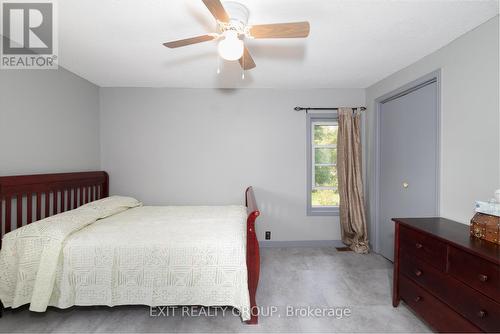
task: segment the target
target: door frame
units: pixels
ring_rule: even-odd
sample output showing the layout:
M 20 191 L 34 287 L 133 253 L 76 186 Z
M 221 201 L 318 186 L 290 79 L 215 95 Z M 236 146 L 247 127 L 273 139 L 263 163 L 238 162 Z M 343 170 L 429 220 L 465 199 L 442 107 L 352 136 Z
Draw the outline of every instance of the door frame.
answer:
M 375 126 L 373 138 L 375 144 L 374 147 L 375 178 L 374 183 L 374 210 L 371 210 L 370 218 L 371 242 L 374 251 L 378 253 L 380 249 L 379 224 L 380 198 L 380 164 L 381 160 L 380 155 L 380 135 L 381 119 L 380 114 L 382 104 L 394 99 L 408 94 L 431 83 L 436 83 L 437 104 L 436 123 L 437 138 L 438 146 L 436 150 L 436 160 L 437 164 L 436 173 L 436 201 L 437 215 L 440 216 L 441 176 L 441 169 L 442 165 L 441 158 L 441 149 L 442 145 L 441 130 L 441 119 L 442 115 L 441 100 L 441 69 L 438 69 L 404 85 L 375 99 L 374 104 L 374 122 Z

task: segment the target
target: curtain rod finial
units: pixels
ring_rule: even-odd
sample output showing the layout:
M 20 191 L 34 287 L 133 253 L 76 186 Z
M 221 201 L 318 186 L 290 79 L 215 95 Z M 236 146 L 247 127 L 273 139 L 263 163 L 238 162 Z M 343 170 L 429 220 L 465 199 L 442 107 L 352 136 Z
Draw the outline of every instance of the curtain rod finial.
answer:
M 300 107 L 295 107 L 294 110 L 296 111 L 300 111 L 303 109 Z

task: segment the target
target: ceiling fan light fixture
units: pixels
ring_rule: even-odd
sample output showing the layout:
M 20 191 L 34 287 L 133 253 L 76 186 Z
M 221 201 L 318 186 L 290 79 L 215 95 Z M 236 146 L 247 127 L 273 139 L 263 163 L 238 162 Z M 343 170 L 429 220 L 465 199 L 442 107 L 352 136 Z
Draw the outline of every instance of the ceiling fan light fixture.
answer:
M 244 50 L 244 45 L 243 41 L 239 37 L 237 31 L 232 30 L 224 31 L 224 39 L 221 40 L 218 45 L 218 52 L 221 57 L 226 60 L 230 61 L 234 61 L 238 60 L 243 56 Z
M 282 38 L 304 38 L 309 36 L 310 29 L 310 25 L 308 21 L 298 22 L 276 23 L 268 24 L 248 25 L 248 18 L 250 13 L 247 7 L 236 1 L 225 1 L 223 5 L 220 0 L 201 0 L 205 5 L 217 22 L 217 33 L 209 34 L 163 43 L 164 46 L 172 49 L 214 40 L 219 40 L 218 51 L 220 58 L 230 61 L 234 61 L 239 60 L 240 65 L 243 70 L 255 69 L 256 65 L 250 52 L 244 44 L 244 40 L 249 39 Z

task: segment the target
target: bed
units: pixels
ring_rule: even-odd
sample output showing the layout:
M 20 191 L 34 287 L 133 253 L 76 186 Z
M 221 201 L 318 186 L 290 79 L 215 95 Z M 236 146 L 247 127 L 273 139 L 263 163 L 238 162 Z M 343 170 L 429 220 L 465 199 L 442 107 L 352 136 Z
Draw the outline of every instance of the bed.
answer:
M 200 305 L 205 306 L 229 306 L 239 311 L 242 320 L 249 324 L 258 323 L 258 310 L 255 299 L 260 270 L 259 247 L 255 231 L 255 222 L 259 214 L 252 187 L 245 191 L 246 206 L 146 206 L 131 197 L 108 196 L 109 178 L 107 172 L 87 172 L 0 177 L 0 221 L 3 235 L 0 256 L 0 293 L 1 307 L 18 307 L 29 303 L 30 311 L 43 312 L 49 307 L 141 305 L 160 306 Z

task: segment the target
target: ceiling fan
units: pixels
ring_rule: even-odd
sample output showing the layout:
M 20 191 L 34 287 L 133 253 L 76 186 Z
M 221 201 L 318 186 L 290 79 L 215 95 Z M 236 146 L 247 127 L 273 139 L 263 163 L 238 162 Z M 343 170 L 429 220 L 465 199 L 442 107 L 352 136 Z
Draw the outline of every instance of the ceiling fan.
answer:
M 220 39 L 218 46 L 218 53 L 224 60 L 234 61 L 238 60 L 243 70 L 249 70 L 257 66 L 244 43 L 245 38 L 255 39 L 272 38 L 303 38 L 309 35 L 310 27 L 309 22 L 301 22 L 270 24 L 256 25 L 248 25 L 249 10 L 243 5 L 237 2 L 230 1 L 222 3 L 218 0 L 202 0 L 217 22 L 218 32 L 164 43 L 163 45 L 169 48 L 176 48 L 199 43 Z

